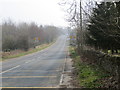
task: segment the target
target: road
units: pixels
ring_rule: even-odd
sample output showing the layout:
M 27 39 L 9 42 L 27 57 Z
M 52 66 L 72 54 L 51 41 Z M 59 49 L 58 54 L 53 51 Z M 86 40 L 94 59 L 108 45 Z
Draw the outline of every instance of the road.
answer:
M 62 73 L 63 66 L 65 61 L 65 58 L 67 54 L 67 47 L 66 36 L 60 36 L 55 43 L 51 46 L 41 51 L 31 54 L 17 58 L 8 60 L 2 62 L 2 72 L 0 74 L 2 74 L 2 82 L 2 87 L 36 87 L 55 87 L 59 85 L 60 78 Z

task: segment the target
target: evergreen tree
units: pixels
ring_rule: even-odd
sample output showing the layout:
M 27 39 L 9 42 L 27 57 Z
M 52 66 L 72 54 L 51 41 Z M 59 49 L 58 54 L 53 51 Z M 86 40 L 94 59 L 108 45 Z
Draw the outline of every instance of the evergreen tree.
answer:
M 92 17 L 91 15 L 89 22 L 90 22 L 90 26 L 89 24 L 87 29 L 89 33 L 88 35 L 87 33 L 87 43 L 91 45 L 101 49 L 108 50 L 108 49 L 112 50 L 116 49 L 114 50 L 120 49 L 120 41 L 119 43 L 120 37 L 120 29 L 118 27 L 117 21 L 118 17 L 119 13 L 118 15 L 118 10 L 115 8 L 117 8 L 115 3 L 109 2 L 105 3 L 105 2 L 100 3 L 102 4 L 96 4 L 97 6 L 98 7 L 93 9 Z

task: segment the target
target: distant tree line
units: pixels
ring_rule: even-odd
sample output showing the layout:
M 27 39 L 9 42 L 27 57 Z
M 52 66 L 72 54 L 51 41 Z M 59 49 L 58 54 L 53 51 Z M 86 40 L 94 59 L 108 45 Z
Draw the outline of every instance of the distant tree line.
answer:
M 43 25 L 38 26 L 37 24 L 33 23 L 28 24 L 23 22 L 18 24 L 13 23 L 10 19 L 9 21 L 4 21 L 2 24 L 2 51 L 6 51 L 10 50 L 21 49 L 26 51 L 30 48 L 32 48 L 36 46 L 41 44 L 53 42 L 61 33 L 58 27 L 52 26 L 41 26 Z

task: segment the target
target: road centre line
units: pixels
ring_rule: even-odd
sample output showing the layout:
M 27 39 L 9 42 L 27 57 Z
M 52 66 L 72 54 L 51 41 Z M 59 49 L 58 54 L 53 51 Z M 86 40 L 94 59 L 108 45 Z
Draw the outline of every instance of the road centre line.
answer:
M 58 76 L 12 76 L 10 77 L 0 77 L 1 78 L 56 78 Z
M 27 63 L 29 62 L 24 62 Z
M 20 65 L 18 65 L 14 67 L 4 71 L 0 73 L 1 74 L 5 73 L 6 72 L 10 71 L 18 67 L 20 67 Z M 30 61 L 26 61 L 25 63 L 28 63 L 32 61 L 31 59 Z
M 0 73 L 1 74 L 5 73 L 14 69 L 18 67 L 20 67 L 20 65 L 18 65 L 10 69 L 4 71 Z
M 26 61 L 25 63 L 28 63 L 32 61 L 31 59 L 30 61 Z

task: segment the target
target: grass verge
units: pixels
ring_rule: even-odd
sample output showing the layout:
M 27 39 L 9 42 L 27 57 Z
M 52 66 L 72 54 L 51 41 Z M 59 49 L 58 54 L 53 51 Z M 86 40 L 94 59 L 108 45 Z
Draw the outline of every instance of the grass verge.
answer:
M 69 49 L 70 51 L 71 57 L 73 60 L 75 69 L 76 73 L 75 71 L 76 75 L 75 73 L 76 77 L 77 82 L 78 81 L 80 87 L 89 88 L 96 88 L 104 86 L 103 85 L 103 83 L 101 81 L 102 79 L 107 77 L 110 76 L 103 71 L 103 70 L 96 66 L 85 63 L 87 62 L 82 62 L 82 60 L 81 60 L 79 55 L 75 52 L 75 48 L 74 47 L 70 47 Z
M 46 48 L 52 45 L 54 42 L 52 42 L 52 43 L 40 45 L 41 46 L 36 46 L 38 47 L 27 51 L 26 51 L 19 53 L 18 53 L 14 55 L 8 55 L 1 58 L 3 59 L 0 59 L 0 61 L 3 61 L 7 59 L 15 58 L 23 56 L 37 52 Z

